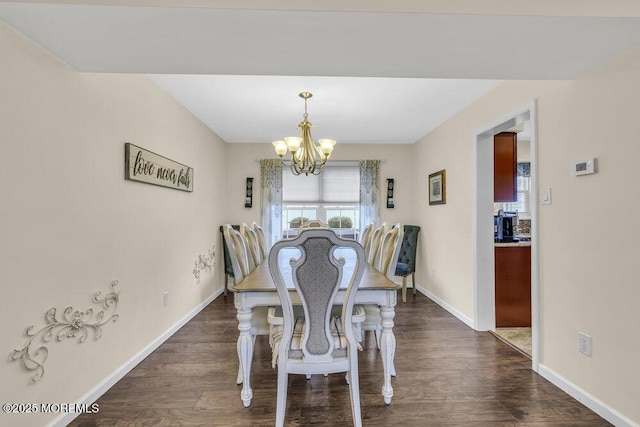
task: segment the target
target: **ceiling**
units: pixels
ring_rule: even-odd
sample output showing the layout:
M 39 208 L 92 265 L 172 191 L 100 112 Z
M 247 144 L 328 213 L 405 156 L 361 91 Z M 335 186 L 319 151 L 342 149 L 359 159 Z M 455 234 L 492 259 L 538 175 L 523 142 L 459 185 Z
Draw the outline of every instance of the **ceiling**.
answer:
M 572 79 L 640 44 L 640 6 L 618 1 L 539 1 L 533 6 L 514 0 L 495 0 L 482 10 L 472 1 L 445 2 L 438 0 L 384 2 L 380 1 L 292 1 L 141 0 L 95 1 L 0 2 L 0 19 L 82 73 L 145 73 L 227 142 L 267 142 L 298 133 L 296 125 L 302 118 L 305 103 L 297 95 L 304 90 L 314 93 L 307 107 L 315 138 L 334 138 L 340 143 L 413 143 L 463 108 L 504 80 Z

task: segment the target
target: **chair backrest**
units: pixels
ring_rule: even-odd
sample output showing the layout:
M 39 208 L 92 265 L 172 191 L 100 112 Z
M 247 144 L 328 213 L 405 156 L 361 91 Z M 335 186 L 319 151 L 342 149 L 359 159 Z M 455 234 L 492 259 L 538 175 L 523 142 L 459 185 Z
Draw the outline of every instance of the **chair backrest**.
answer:
M 290 260 L 291 268 L 291 279 L 302 304 L 305 320 L 305 326 L 300 348 L 303 354 L 302 360 L 304 364 L 315 363 L 327 364 L 335 361 L 331 313 L 335 298 L 343 280 L 345 258 L 336 258 L 334 251 L 339 247 L 351 248 L 355 253 L 355 263 L 346 293 L 342 311 L 342 319 L 351 319 L 356 292 L 362 278 L 366 264 L 364 250 L 360 244 L 352 240 L 339 239 L 331 230 L 312 228 L 304 231 L 293 240 L 285 240 L 277 242 L 270 251 L 268 261 L 271 274 L 279 295 L 283 311 L 283 333 L 278 355 L 278 365 L 280 370 L 286 364 L 296 321 L 293 309 L 292 299 L 278 262 L 280 250 L 294 247 L 300 250 L 302 256 Z M 357 341 L 352 327 L 344 327 L 344 333 L 351 349 L 357 349 Z
M 234 272 L 232 264 L 230 258 L 227 242 L 224 236 L 224 229 L 225 225 L 221 225 L 219 228 L 222 239 L 223 255 L 224 261 L 225 275 L 230 277 L 234 277 Z M 240 230 L 240 225 L 232 225 L 230 226 L 236 230 Z
M 412 271 L 415 271 L 417 245 L 418 239 L 418 235 L 420 231 L 420 227 L 415 225 L 404 225 L 404 233 L 403 242 L 399 253 L 397 262 L 406 264 L 410 267 Z
M 374 264 L 376 256 L 377 256 L 380 244 L 382 237 L 386 232 L 388 228 L 386 222 L 384 222 L 372 232 L 371 241 L 367 255 L 367 262 L 372 265 Z
M 258 238 L 259 247 L 261 252 L 262 258 L 264 260 L 266 260 L 268 255 L 268 250 L 266 240 L 266 236 L 264 230 L 260 225 L 255 222 L 253 222 L 253 228 L 255 231 Z
M 375 227 L 375 223 L 371 222 L 364 230 L 362 234 L 360 242 L 364 249 L 366 255 L 367 254 L 368 254 L 369 247 L 370 247 L 372 234 Z
M 319 220 L 310 220 L 301 224 L 301 225 L 298 230 L 300 232 L 306 229 L 311 228 L 330 228 L 329 225 Z
M 237 284 L 246 276 L 251 272 L 248 259 L 249 257 L 245 242 L 243 236 L 229 224 L 225 224 L 223 227 L 223 233 L 234 275 L 234 282 Z
M 253 270 L 257 266 L 261 264 L 263 260 L 262 253 L 259 246 L 258 236 L 253 227 L 249 227 L 246 223 L 243 223 L 240 231 L 243 236 L 245 240 L 250 257 L 249 259 L 250 269 Z
M 398 224 L 386 232 L 382 237 L 379 251 L 374 264 L 375 268 L 391 280 L 394 278 L 399 255 L 403 241 L 404 233 L 404 228 L 402 224 Z

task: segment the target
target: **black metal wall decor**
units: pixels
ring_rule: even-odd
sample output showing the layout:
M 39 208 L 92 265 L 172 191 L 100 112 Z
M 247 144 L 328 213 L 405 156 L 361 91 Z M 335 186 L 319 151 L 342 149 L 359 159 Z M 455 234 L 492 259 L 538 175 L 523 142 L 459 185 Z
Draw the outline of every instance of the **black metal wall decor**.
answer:
M 394 187 L 394 179 L 387 179 L 387 208 L 394 208 L 394 201 L 393 197 Z
M 253 197 L 253 178 L 247 176 L 246 181 L 245 206 L 246 208 L 250 208 L 252 207 Z

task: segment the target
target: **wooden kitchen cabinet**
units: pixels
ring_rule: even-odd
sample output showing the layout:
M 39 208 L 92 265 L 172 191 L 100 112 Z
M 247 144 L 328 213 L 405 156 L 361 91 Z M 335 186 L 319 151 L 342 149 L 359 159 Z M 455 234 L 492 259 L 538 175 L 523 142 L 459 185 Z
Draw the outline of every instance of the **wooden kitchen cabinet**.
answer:
M 494 202 L 512 202 L 517 201 L 517 134 L 514 132 L 502 132 L 494 136 Z
M 495 247 L 495 303 L 496 327 L 531 327 L 531 246 L 525 246 L 521 244 L 507 244 Z

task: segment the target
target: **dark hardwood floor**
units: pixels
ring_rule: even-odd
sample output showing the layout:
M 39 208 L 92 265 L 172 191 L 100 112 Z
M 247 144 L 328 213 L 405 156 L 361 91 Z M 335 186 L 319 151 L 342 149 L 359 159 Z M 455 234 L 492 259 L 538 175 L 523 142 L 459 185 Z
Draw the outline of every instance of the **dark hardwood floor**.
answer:
M 397 340 L 395 363 L 398 376 L 392 380 L 394 395 L 391 405 L 385 405 L 381 396 L 382 364 L 372 334 L 367 333 L 364 351 L 359 353 L 360 379 L 363 425 L 368 426 L 601 426 L 610 424 L 531 370 L 530 360 L 488 332 L 476 332 L 424 296 L 419 294 L 397 304 L 394 330 Z M 249 408 L 244 408 L 240 396 L 241 386 L 236 385 L 237 365 L 236 341 L 238 334 L 232 293 L 227 298 L 219 297 L 142 362 L 98 400 L 99 413 L 80 415 L 70 426 L 269 426 L 274 424 L 276 399 L 276 371 L 270 366 L 270 350 L 266 336 L 257 337 L 252 372 L 253 400 Z M 351 425 L 348 388 L 341 373 L 327 377 L 315 376 L 309 381 L 302 376 L 290 376 L 286 423 L 293 426 L 321 425 L 326 426 Z

